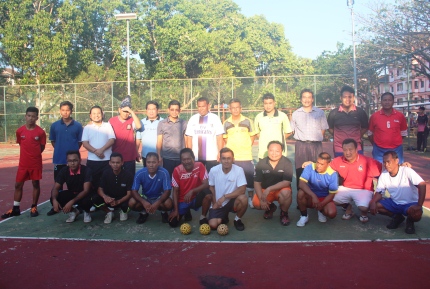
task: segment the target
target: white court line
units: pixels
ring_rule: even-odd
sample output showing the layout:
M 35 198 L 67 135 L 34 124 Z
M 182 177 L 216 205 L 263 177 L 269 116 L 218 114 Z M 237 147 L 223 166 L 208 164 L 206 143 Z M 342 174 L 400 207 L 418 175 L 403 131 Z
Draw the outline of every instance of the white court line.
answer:
M 4 219 L 0 221 L 0 224 L 2 224 L 2 223 L 7 221 L 13 218 L 6 218 L 8 219 Z M 32 208 L 29 208 L 23 211 L 21 211 L 21 215 L 26 212 L 27 212 Z M 37 206 L 42 205 L 46 203 L 50 201 L 48 200 L 47 200 L 43 202 L 38 204 L 39 205 Z

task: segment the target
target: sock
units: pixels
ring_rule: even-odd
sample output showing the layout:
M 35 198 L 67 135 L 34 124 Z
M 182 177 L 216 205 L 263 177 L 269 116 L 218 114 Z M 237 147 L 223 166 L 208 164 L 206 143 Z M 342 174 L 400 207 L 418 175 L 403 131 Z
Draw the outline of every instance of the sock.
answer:
M 207 218 L 205 217 L 207 216 L 201 215 L 200 218 L 200 220 Z
M 236 221 L 240 220 L 240 218 L 236 215 L 234 220 Z
M 307 211 L 307 210 L 303 211 L 300 211 L 302 217 L 303 216 L 308 216 Z
M 13 206 L 16 207 L 14 206 L 19 207 L 20 206 L 20 202 L 14 201 L 14 202 Z
M 140 214 L 145 215 L 147 214 L 146 210 L 144 210 L 140 212 Z

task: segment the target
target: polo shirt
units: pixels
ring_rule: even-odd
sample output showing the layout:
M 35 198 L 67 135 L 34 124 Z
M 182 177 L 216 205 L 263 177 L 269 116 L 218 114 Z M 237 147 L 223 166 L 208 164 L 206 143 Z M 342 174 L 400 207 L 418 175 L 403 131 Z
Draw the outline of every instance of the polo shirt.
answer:
M 106 169 L 103 173 L 99 186 L 101 187 L 106 195 L 116 198 L 120 198 L 124 197 L 127 193 L 127 191 L 131 191 L 132 186 L 133 182 L 133 177 L 128 171 L 122 170 L 117 176 L 112 169 Z
M 80 150 L 79 142 L 81 142 L 83 130 L 82 124 L 72 119 L 70 123 L 67 126 L 62 119 L 61 119 L 51 124 L 49 136 L 49 140 L 55 142 L 55 146 L 53 156 L 53 164 L 67 164 L 67 158 L 66 153 L 70 150 Z
M 160 121 L 157 128 L 157 135 L 160 136 L 161 134 L 163 140 L 160 153 L 162 158 L 173 160 L 180 160 L 180 153 L 181 149 L 185 148 L 185 141 L 184 137 L 187 126 L 187 121 L 179 118 L 176 122 L 171 121 L 168 116 L 166 119 Z
M 133 118 L 129 117 L 127 120 L 123 121 L 118 117 L 120 116 L 116 116 L 109 119 L 109 122 L 111 125 L 115 134 L 115 142 L 112 147 L 112 151 L 120 153 L 123 157 L 124 162 L 134 161 L 138 155 L 137 153 L 135 139 L 135 126 Z
M 303 172 L 300 177 L 300 179 L 306 182 L 313 193 L 317 195 L 317 197 L 326 197 L 330 193 L 336 193 L 338 189 L 338 176 L 336 172 L 329 166 L 326 171 L 322 173 L 318 173 L 316 170 L 316 162 L 308 165 L 304 168 Z
M 293 166 L 291 161 L 286 157 L 282 156 L 275 168 L 271 167 L 268 156 L 258 162 L 256 166 L 255 171 L 254 181 L 262 183 L 261 184 L 263 190 L 270 186 L 278 183 L 282 181 L 292 181 L 293 173 Z
M 27 169 L 42 169 L 42 155 L 41 146 L 46 146 L 46 132 L 37 125 L 31 130 L 27 129 L 26 124 L 16 130 L 16 141 L 20 146 L 19 167 Z
M 82 141 L 88 141 L 90 145 L 96 149 L 102 148 L 110 139 L 116 139 L 115 134 L 112 127 L 109 122 L 104 122 L 99 126 L 92 122 L 84 127 L 82 137 Z M 112 147 L 111 147 L 104 151 L 104 157 L 105 158 L 101 159 L 92 152 L 88 151 L 88 160 L 95 161 L 103 161 L 110 160 L 110 156 L 112 152 Z
M 172 175 L 172 186 L 178 188 L 179 188 L 179 202 L 184 202 L 184 196 L 191 190 L 201 185 L 203 180 L 208 179 L 208 174 L 204 165 L 199 162 L 195 162 L 193 168 L 191 172 L 187 172 L 182 164 L 176 167 L 175 168 Z M 194 196 L 192 200 L 196 197 Z
M 334 135 L 334 151 L 337 153 L 343 153 L 342 147 L 342 143 L 345 139 L 350 138 L 354 139 L 359 145 L 359 150 L 363 149 L 361 141 L 361 129 L 368 129 L 368 117 L 365 111 L 359 107 L 353 105 L 351 111 L 347 112 L 340 106 L 330 111 L 327 121 L 330 129 L 333 129 Z
M 402 137 L 407 135 L 407 123 L 406 119 L 403 114 L 393 108 L 391 115 L 386 115 L 382 109 L 378 111 L 371 115 L 369 125 L 368 136 L 373 135 L 374 142 L 378 147 L 383 148 L 395 148 L 402 145 L 403 141 Z
M 211 169 L 209 173 L 209 185 L 214 187 L 216 195 L 215 203 L 219 199 L 226 194 L 232 193 L 234 191 L 238 188 L 247 184 L 244 172 L 242 168 L 234 164 L 232 166 L 231 170 L 227 174 L 223 172 L 222 168 L 222 164 L 219 164 Z M 230 201 L 227 199 L 221 204 L 224 206 Z
M 339 176 L 344 180 L 343 185 L 345 187 L 355 189 L 363 189 L 373 191 L 373 178 L 378 177 L 381 173 L 382 168 L 382 164 L 372 158 L 367 157 L 363 155 L 358 154 L 356 160 L 351 163 L 342 156 L 334 158 L 331 162 L 330 165 L 331 168 L 338 172 Z
M 84 189 L 84 183 L 91 182 L 92 180 L 92 175 L 91 170 L 84 165 L 80 165 L 80 167 L 75 175 L 68 167 L 63 167 L 59 172 L 55 180 L 55 182 L 62 186 L 65 182 L 68 190 L 76 194 L 82 192 Z
M 234 157 L 236 161 L 242 161 L 253 160 L 252 151 L 252 143 L 250 137 L 251 137 L 257 134 L 255 130 L 254 125 L 252 120 L 246 117 L 241 114 L 238 124 L 236 126 L 233 122 L 232 117 L 229 117 L 224 123 L 224 129 L 225 133 L 223 136 L 226 141 L 226 147 L 230 148 L 234 153 Z
M 156 148 L 157 140 L 157 127 L 160 121 L 164 119 L 159 116 L 154 120 L 150 120 L 147 118 L 143 118 L 141 121 L 143 125 L 141 129 L 141 130 L 136 133 L 136 139 L 138 139 L 142 141 L 142 149 L 141 153 L 142 157 L 146 158 L 146 156 L 149 152 L 153 152 L 155 153 L 157 152 Z
M 418 184 L 425 181 L 412 169 L 407 167 L 399 166 L 399 170 L 396 176 L 392 177 L 390 175 L 387 171 L 382 172 L 377 185 L 376 192 L 384 194 L 387 189 L 391 198 L 396 204 L 407 204 L 415 202 L 418 202 L 419 196 L 418 187 L 417 189 Z
M 217 139 L 217 135 L 224 135 L 224 128 L 219 117 L 215 114 L 210 112 L 204 116 L 197 114 L 193 115 L 189 120 L 185 134 L 188 136 L 192 137 L 192 149 L 196 157 L 196 160 L 210 161 L 217 160 L 218 153 L 221 148 L 218 148 Z
M 149 199 L 155 199 L 159 197 L 167 190 L 171 190 L 171 182 L 169 174 L 167 170 L 159 166 L 156 173 L 153 178 L 149 174 L 148 170 L 145 166 L 137 172 L 134 178 L 134 183 L 133 181 L 132 189 L 137 191 L 142 187 L 142 195 Z
M 328 125 L 326 117 L 324 111 L 317 107 L 313 106 L 311 112 L 306 112 L 302 107 L 293 112 L 292 117 L 291 124 L 291 128 L 294 133 L 294 139 L 302 141 L 322 141 L 323 139 L 322 130 L 328 129 Z
M 274 116 L 269 117 L 265 110 L 257 115 L 254 122 L 255 126 L 256 134 L 259 134 L 259 147 L 258 158 L 263 159 L 267 154 L 267 146 L 270 141 L 279 141 L 285 145 L 285 139 L 285 134 L 293 132 L 292 131 L 289 120 L 287 115 L 279 110 L 275 110 Z M 285 146 L 284 155 L 286 155 L 287 151 Z

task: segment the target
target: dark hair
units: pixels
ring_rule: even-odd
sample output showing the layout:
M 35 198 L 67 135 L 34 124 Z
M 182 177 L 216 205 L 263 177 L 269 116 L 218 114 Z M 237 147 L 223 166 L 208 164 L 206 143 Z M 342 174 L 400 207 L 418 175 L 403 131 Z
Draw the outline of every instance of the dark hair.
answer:
M 39 114 L 39 109 L 35 107 L 28 107 L 26 110 L 26 115 L 28 112 L 32 112 L 36 113 L 37 117 Z
M 209 105 L 209 99 L 206 97 L 201 97 L 197 99 L 197 103 L 200 102 L 201 102 L 205 101 L 207 105 L 208 103 Z
M 149 152 L 146 156 L 146 160 L 147 159 L 150 157 L 156 157 L 156 158 L 159 162 L 159 155 L 157 153 L 153 152 Z
M 321 152 L 318 156 L 318 158 L 323 160 L 327 161 L 327 163 L 331 162 L 331 155 L 329 153 L 325 152 Z
M 171 100 L 168 104 L 168 108 L 169 108 L 173 105 L 175 105 L 179 106 L 180 109 L 181 107 L 181 105 L 179 101 L 175 100 Z
M 229 102 L 229 104 L 235 103 L 239 103 L 241 106 L 241 101 L 237 98 L 232 98 Z
M 398 159 L 398 154 L 394 151 L 386 151 L 383 155 L 383 157 L 390 155 L 391 155 L 393 159 Z
M 394 95 L 390 92 L 386 92 L 382 94 L 381 97 L 381 102 L 383 98 L 385 95 L 390 95 L 394 101 Z
M 180 153 L 180 159 L 182 159 L 182 155 L 186 153 L 189 153 L 194 160 L 195 160 L 195 156 L 193 151 L 191 151 L 193 150 L 189 148 L 185 148 L 181 150 Z
M 122 154 L 121 154 L 117 152 L 112 152 L 110 157 L 110 161 L 113 157 L 120 157 L 121 161 L 123 161 L 123 157 Z
M 265 93 L 262 97 L 263 103 L 264 101 L 265 100 L 270 99 L 275 100 L 275 98 L 273 94 L 271 93 Z
M 81 159 L 81 156 L 79 150 L 68 150 L 66 153 L 66 157 L 70 155 L 78 155 L 79 159 Z
M 159 109 L 159 105 L 157 101 L 156 101 L 151 100 L 147 102 L 146 105 L 146 109 L 148 109 L 148 106 L 152 104 L 153 105 L 155 105 L 157 110 Z
M 267 146 L 267 149 L 269 149 L 270 145 L 275 144 L 279 144 L 281 147 L 283 151 L 284 149 L 284 143 L 283 145 L 280 141 L 272 140 L 274 141 L 270 141 Z
M 313 96 L 311 97 L 314 98 L 314 94 L 313 94 L 312 90 L 308 89 L 304 89 L 302 90 L 301 90 L 300 94 L 300 98 L 302 98 L 303 94 L 305 93 L 309 93 Z
M 60 110 L 61 108 L 61 107 L 66 106 L 68 106 L 71 111 L 73 111 L 73 104 L 69 101 L 64 101 L 60 103 Z
M 230 152 L 234 158 L 234 152 L 230 149 L 231 148 L 225 147 L 221 149 L 220 152 L 220 157 L 223 153 L 227 153 Z
M 355 148 L 359 147 L 358 146 L 357 142 L 353 139 L 349 138 L 345 139 L 342 143 L 342 147 L 345 145 L 352 143 L 353 143 Z
M 420 106 L 419 109 L 420 110 L 425 110 L 425 107 L 424 106 Z
M 344 93 L 345 92 L 349 92 L 355 95 L 355 91 L 354 88 L 350 87 L 352 86 L 344 85 L 346 86 L 343 86 L 340 93 L 342 97 L 343 92 Z

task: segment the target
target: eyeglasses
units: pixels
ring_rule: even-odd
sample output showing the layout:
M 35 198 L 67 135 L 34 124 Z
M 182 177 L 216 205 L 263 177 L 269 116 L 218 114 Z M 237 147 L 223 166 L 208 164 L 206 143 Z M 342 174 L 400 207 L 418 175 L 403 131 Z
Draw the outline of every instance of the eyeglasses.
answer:
M 77 159 L 73 160 L 67 160 L 67 163 L 76 163 L 80 161 Z

